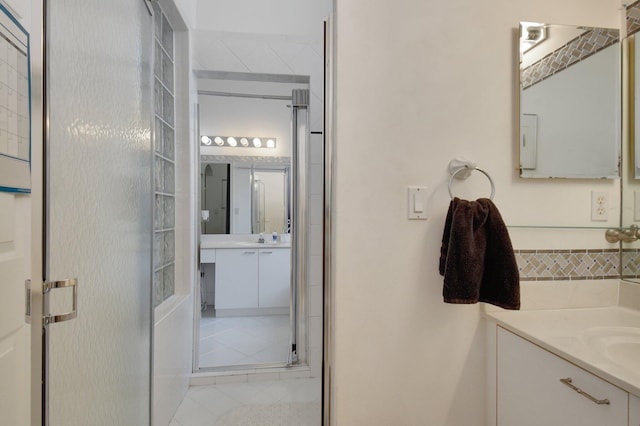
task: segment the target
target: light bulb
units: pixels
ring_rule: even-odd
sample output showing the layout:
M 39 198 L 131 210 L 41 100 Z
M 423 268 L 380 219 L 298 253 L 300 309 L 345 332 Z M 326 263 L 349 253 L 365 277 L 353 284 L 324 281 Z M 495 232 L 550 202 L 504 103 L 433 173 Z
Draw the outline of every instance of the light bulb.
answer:
M 207 146 L 212 144 L 212 141 L 210 137 L 206 136 L 201 136 L 201 141 L 204 145 L 208 145 Z
M 243 147 L 247 147 L 249 144 L 248 138 L 244 137 L 240 139 L 240 142 Z
M 259 148 L 262 146 L 262 142 L 260 138 L 254 138 L 252 141 L 254 147 Z
M 271 139 L 267 140 L 267 148 L 275 148 L 275 141 L 274 139 Z
M 224 143 L 223 139 L 220 137 L 218 136 L 214 138 L 214 142 L 219 146 L 223 145 Z
M 237 140 L 233 137 L 228 137 L 227 139 L 227 143 L 228 145 L 233 147 L 237 146 Z

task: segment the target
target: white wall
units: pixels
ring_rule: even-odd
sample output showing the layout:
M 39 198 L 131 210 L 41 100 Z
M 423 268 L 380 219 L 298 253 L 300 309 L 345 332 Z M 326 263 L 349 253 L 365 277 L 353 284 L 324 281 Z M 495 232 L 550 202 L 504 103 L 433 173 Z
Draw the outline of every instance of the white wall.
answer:
M 251 0 L 237 0 L 233 1 L 213 0 L 197 0 L 197 29 L 202 30 L 208 30 L 238 33 L 269 34 L 275 34 L 305 37 L 314 37 L 322 33 L 321 29 L 316 27 L 318 22 L 317 17 L 321 19 L 328 15 L 331 10 L 331 2 L 326 0 L 272 0 L 267 2 Z
M 310 109 L 311 113 L 310 122 L 312 131 L 322 131 L 323 63 L 323 48 L 324 20 L 332 10 L 332 0 L 279 0 L 266 2 L 253 0 L 227 1 L 197 0 L 197 12 L 198 18 L 193 47 L 195 69 L 240 72 L 305 75 L 310 77 Z
M 199 95 L 200 135 L 276 137 L 276 149 L 259 148 L 201 147 L 200 151 L 201 155 L 273 156 L 286 157 L 291 157 L 291 111 L 287 106 L 292 102 L 284 100 L 261 99 L 251 98 Z M 293 85 L 274 83 L 252 84 L 250 93 L 257 94 L 274 94 L 291 96 Z M 235 90 L 238 88 L 216 85 L 212 87 L 211 80 L 199 79 L 198 84 L 198 89 L 236 93 L 244 93 L 248 90 Z
M 174 0 L 176 7 L 179 11 L 189 29 L 193 29 L 196 27 L 197 13 L 197 0 Z
M 563 2 L 510 0 L 425 2 L 406 0 L 386 3 L 361 0 L 337 0 L 337 110 L 335 236 L 335 328 L 333 393 L 334 425 L 399 424 L 471 426 L 484 424 L 485 341 L 478 306 L 447 305 L 442 302 L 442 280 L 437 271 L 442 229 L 449 201 L 447 164 L 454 156 L 467 156 L 491 174 L 496 184 L 495 201 L 508 225 L 556 224 L 589 226 L 590 189 L 608 190 L 617 206 L 618 181 L 524 181 L 517 177 L 516 146 L 518 126 L 516 104 L 517 76 L 516 35 L 519 21 L 526 20 L 617 27 L 621 20 L 618 0 L 570 0 Z M 514 231 L 516 248 L 572 244 L 573 240 L 607 246 L 601 233 L 563 231 L 540 238 L 537 231 Z M 429 185 L 428 221 L 406 220 L 406 193 L 408 185 Z M 455 185 L 456 194 L 466 199 L 488 195 L 488 183 L 479 173 Z
M 174 29 L 175 45 L 175 86 L 176 120 L 175 128 L 176 142 L 176 278 L 175 295 L 157 307 L 154 314 L 154 322 L 153 421 L 154 425 L 162 426 L 168 424 L 187 391 L 192 370 L 193 324 L 194 306 L 194 287 L 198 282 L 196 276 L 196 231 L 193 224 L 199 223 L 196 218 L 197 212 L 198 189 L 196 183 L 197 170 L 190 169 L 193 164 L 198 164 L 196 147 L 191 141 L 195 140 L 195 110 L 193 106 L 195 97 L 195 83 L 191 77 L 190 37 L 187 28 L 186 19 L 172 0 L 161 0 L 160 4 L 171 20 Z

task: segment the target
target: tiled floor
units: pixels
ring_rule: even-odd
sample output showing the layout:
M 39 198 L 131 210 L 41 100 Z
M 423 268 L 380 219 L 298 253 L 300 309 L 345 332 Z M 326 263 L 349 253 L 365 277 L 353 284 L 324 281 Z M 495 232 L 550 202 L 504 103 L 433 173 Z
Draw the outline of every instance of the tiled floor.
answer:
M 289 315 L 250 316 L 244 317 L 225 317 L 217 318 L 212 316 L 213 310 L 210 308 L 202 312 L 200 327 L 199 368 L 238 365 L 272 363 L 287 363 L 290 331 Z
M 290 426 L 321 426 L 321 379 L 315 379 L 299 379 L 243 383 L 236 383 L 191 387 L 169 426 L 254 426 L 267 425 Z

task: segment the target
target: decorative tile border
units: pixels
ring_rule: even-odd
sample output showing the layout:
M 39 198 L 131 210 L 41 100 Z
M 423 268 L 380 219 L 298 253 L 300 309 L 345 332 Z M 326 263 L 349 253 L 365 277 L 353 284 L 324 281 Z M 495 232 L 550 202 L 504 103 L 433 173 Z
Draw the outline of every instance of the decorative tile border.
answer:
M 514 250 L 519 271 L 521 281 L 574 280 L 601 279 L 613 279 L 620 278 L 620 253 L 618 249 L 595 249 L 590 250 Z M 640 249 L 636 254 L 638 262 L 636 270 L 640 272 Z
M 640 249 L 622 249 L 622 278 L 640 278 Z
M 631 4 L 626 7 L 626 25 L 627 37 L 639 31 L 640 29 L 640 0 Z
M 537 62 L 522 70 L 521 75 L 521 84 L 523 90 L 581 61 L 595 53 L 612 45 L 619 41 L 619 31 L 615 29 L 592 28 L 553 52 L 543 58 Z

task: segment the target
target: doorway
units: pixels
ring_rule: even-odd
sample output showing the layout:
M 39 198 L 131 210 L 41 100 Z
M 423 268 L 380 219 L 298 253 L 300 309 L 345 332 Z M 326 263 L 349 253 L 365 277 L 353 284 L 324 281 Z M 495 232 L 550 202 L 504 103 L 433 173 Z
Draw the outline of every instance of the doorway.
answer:
M 303 366 L 309 369 L 309 279 L 308 264 L 310 243 L 321 247 L 322 232 L 315 234 L 317 241 L 308 238 L 311 215 L 321 230 L 321 198 L 316 197 L 312 206 L 310 194 L 311 144 L 322 144 L 322 137 L 312 139 L 309 131 L 308 98 L 309 76 L 238 75 L 234 73 L 196 72 L 198 76 L 200 156 L 201 252 L 200 283 L 195 342 L 196 372 L 221 372 L 245 369 Z M 322 167 L 314 169 L 316 188 L 322 188 Z M 322 148 L 318 145 L 315 161 L 321 164 Z M 316 269 L 320 274 L 314 282 L 321 283 L 321 269 Z M 258 137 L 267 142 L 253 145 Z

